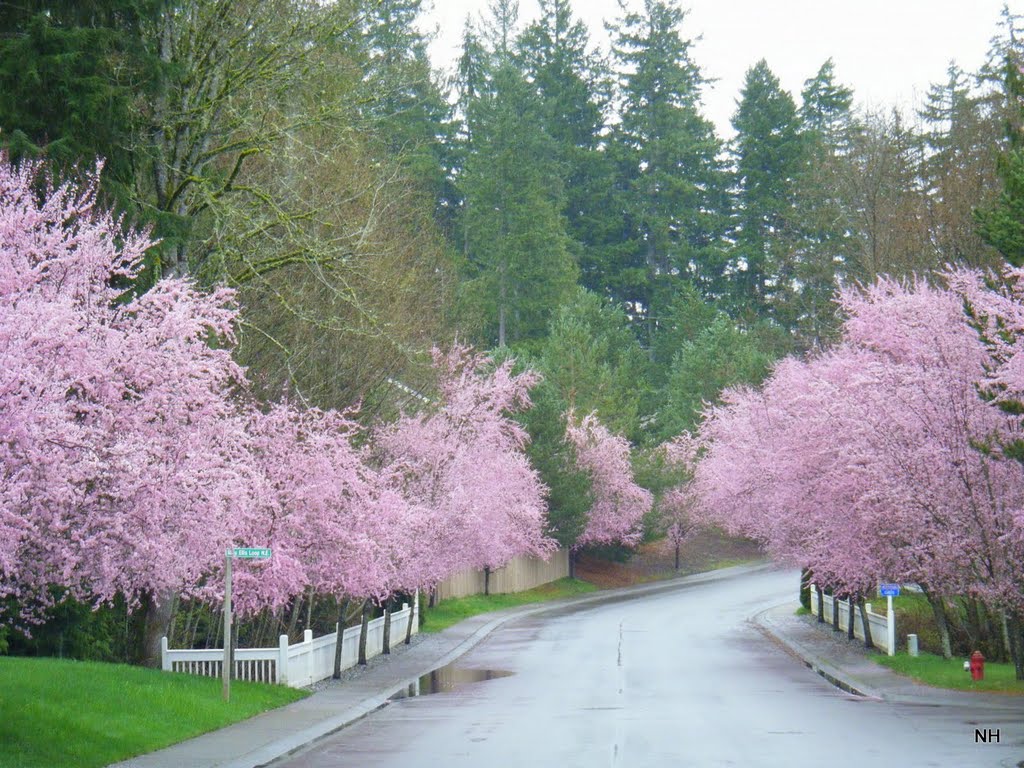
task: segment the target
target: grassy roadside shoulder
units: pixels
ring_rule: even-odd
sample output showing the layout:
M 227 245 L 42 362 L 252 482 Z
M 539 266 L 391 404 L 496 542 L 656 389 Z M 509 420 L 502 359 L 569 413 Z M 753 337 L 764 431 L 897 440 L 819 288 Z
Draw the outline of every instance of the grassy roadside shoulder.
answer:
M 98 767 L 167 746 L 306 697 L 307 692 L 282 686 L 233 682 L 231 702 L 222 702 L 220 680 L 116 664 L 40 658 L 0 657 L 0 764 L 6 768 L 51 768 L 55 766 Z
M 424 608 L 421 631 L 425 633 L 438 632 L 467 618 L 480 614 L 523 605 L 542 602 L 599 591 L 595 585 L 576 579 L 564 578 L 524 592 L 504 594 L 478 595 L 443 600 L 432 608 Z
M 911 657 L 904 650 L 891 657 L 883 655 L 874 658 L 878 663 L 896 672 L 933 687 L 955 690 L 1024 695 L 1024 681 L 1016 681 L 1014 666 L 1010 663 L 985 662 L 985 680 L 975 682 L 963 667 L 965 656 L 956 655 L 948 660 L 934 652 L 942 647 L 933 611 L 924 594 L 906 589 L 893 599 L 893 605 L 896 616 L 896 625 L 901 638 L 910 633 L 917 634 L 922 651 L 918 657 Z M 878 598 L 874 610 L 884 614 L 886 602 L 885 598 Z
M 759 559 L 739 558 L 732 558 L 730 559 L 723 559 L 714 561 L 710 567 L 703 571 L 677 570 L 671 570 L 656 574 L 647 575 L 637 581 L 637 583 L 651 583 L 681 578 L 699 573 L 706 573 L 733 567 L 748 565 L 753 565 L 763 561 Z
M 985 663 L 984 680 L 974 681 L 969 673 L 963 669 L 963 659 L 955 658 L 948 660 L 936 655 L 922 652 L 919 657 L 912 657 L 903 652 L 891 657 L 883 655 L 873 657 L 876 662 L 896 672 L 933 687 L 967 691 L 1024 695 L 1024 681 L 1016 681 L 1014 666 L 1008 663 Z

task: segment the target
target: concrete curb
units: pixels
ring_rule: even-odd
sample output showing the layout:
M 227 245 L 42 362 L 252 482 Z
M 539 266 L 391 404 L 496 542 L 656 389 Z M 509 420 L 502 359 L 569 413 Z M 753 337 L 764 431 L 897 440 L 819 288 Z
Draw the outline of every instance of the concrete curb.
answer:
M 748 619 L 749 623 L 781 648 L 839 689 L 869 700 L 905 705 L 962 707 L 978 710 L 1024 712 L 1024 698 L 998 694 L 931 687 L 898 674 L 870 660 L 864 673 L 875 682 L 868 683 L 838 663 L 834 663 L 824 654 L 816 651 L 792 636 L 773 621 L 772 615 L 784 606 L 793 607 L 796 603 L 788 601 L 760 611 Z
M 869 699 L 880 701 L 886 700 L 886 695 L 854 679 L 844 671 L 829 663 L 797 641 L 776 630 L 766 615 L 785 604 L 780 603 L 756 614 L 749 619 L 750 623 L 763 634 L 816 673 L 838 688 L 852 694 Z

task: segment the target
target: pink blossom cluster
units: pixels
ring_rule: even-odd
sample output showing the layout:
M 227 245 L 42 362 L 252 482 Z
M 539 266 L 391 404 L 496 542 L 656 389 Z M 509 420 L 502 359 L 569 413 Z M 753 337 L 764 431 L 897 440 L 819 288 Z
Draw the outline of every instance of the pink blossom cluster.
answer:
M 675 546 L 680 546 L 700 524 L 699 503 L 692 481 L 701 452 L 701 439 L 686 431 L 662 445 L 666 466 L 682 473 L 685 480 L 679 484 L 665 491 L 658 503 L 660 529 Z
M 152 291 L 135 298 L 120 295 L 150 244 L 142 235 L 123 231 L 116 219 L 96 209 L 96 178 L 81 189 L 70 184 L 39 192 L 37 167 L 27 163 L 19 171 L 0 161 L 0 565 L 5 590 L 43 594 L 46 584 L 58 584 L 108 600 L 118 592 L 134 597 L 144 590 L 161 591 L 200 581 L 209 567 L 208 552 L 222 550 L 231 539 L 232 525 L 248 486 L 246 415 L 227 393 L 244 386 L 244 377 L 227 350 L 209 342 L 214 337 L 230 343 L 235 312 L 230 292 L 200 293 L 184 280 L 162 280 Z
M 966 270 L 951 271 L 946 277 L 952 288 L 962 295 L 968 313 L 980 334 L 988 355 L 984 388 L 998 403 L 1010 403 L 1024 399 L 1024 269 L 1008 267 L 998 276 L 984 275 L 976 271 Z
M 422 584 L 436 583 L 454 570 L 501 567 L 517 555 L 549 556 L 556 544 L 544 535 L 546 489 L 524 453 L 528 435 L 512 415 L 530 406 L 529 391 L 540 379 L 533 370 L 515 374 L 513 359 L 494 367 L 489 359 L 457 344 L 447 355 L 435 350 L 435 365 L 440 374 L 440 404 L 422 413 L 405 415 L 379 432 L 377 440 L 385 463 L 397 473 L 407 501 L 426 511 L 413 528 L 417 567 L 415 581 Z
M 97 173 L 84 185 L 41 188 L 39 167 L 27 162 L 18 169 L 0 158 L 0 594 L 14 594 L 29 606 L 55 584 L 100 603 L 122 594 L 131 602 L 176 592 L 220 599 L 225 550 L 234 546 L 271 546 L 271 560 L 235 563 L 236 602 L 243 612 L 280 604 L 306 589 L 354 597 L 382 597 L 396 589 L 428 586 L 462 567 L 499 566 L 516 554 L 549 552 L 552 545 L 541 533 L 545 491 L 522 451 L 527 436 L 508 414 L 527 406 L 534 373 L 513 375 L 510 362 L 486 373 L 485 361 L 462 347 L 439 359 L 444 404 L 435 415 L 405 418 L 382 436 L 391 460 L 382 464 L 369 449 L 355 447 L 361 431 L 349 414 L 298 408 L 287 401 L 262 407 L 251 398 L 245 372 L 230 358 L 237 310 L 230 290 L 200 291 L 186 280 L 162 280 L 140 297 L 127 294 L 151 241 L 96 206 Z
M 761 389 L 737 388 L 725 391 L 722 405 L 710 410 L 701 432 L 706 451 L 696 470 L 693 488 L 704 515 L 738 533 L 759 539 L 776 558 L 811 568 L 819 581 L 847 591 L 864 591 L 881 581 L 920 582 L 939 595 L 973 594 L 1005 609 L 1024 610 L 1024 471 L 1021 464 L 985 448 L 1014 428 L 1013 417 L 979 396 L 979 386 L 993 374 L 1010 384 L 1009 368 L 992 374 L 990 352 L 964 312 L 965 284 L 973 283 L 978 303 L 996 301 L 977 276 L 960 273 L 944 289 L 920 282 L 908 286 L 884 279 L 862 290 L 844 289 L 839 299 L 846 316 L 841 343 L 830 351 L 807 360 L 782 360 Z M 1021 313 L 1019 307 L 1002 306 L 1000 311 Z
M 621 543 L 631 547 L 637 545 L 641 539 L 643 517 L 652 508 L 652 494 L 635 483 L 630 458 L 630 445 L 624 437 L 613 434 L 591 413 L 578 424 L 570 411 L 567 415 L 566 440 L 574 447 L 578 464 L 591 478 L 593 500 L 584 529 L 576 543 L 577 547 L 593 544 Z

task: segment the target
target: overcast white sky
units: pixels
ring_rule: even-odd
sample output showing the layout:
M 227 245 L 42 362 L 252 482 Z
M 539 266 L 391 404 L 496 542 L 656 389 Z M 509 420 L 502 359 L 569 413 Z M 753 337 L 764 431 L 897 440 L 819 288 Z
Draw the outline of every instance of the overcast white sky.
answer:
M 682 32 L 689 38 L 703 37 L 694 47 L 694 57 L 707 76 L 719 79 L 705 94 L 705 114 L 717 124 L 720 135 L 732 135 L 730 121 L 746 70 L 762 56 L 797 101 L 803 85 L 831 55 L 840 81 L 854 89 L 858 104 L 876 107 L 911 106 L 923 97 L 930 83 L 945 81 L 947 65 L 954 59 L 968 72 L 982 65 L 1005 0 L 690 0 L 680 4 L 689 10 Z M 458 55 L 464 19 L 486 11 L 487 0 L 433 0 L 434 6 L 426 21 L 439 29 L 430 51 L 436 67 L 450 69 Z M 573 0 L 574 14 L 589 26 L 592 41 L 608 49 L 603 21 L 620 16 L 618 0 Z M 520 26 L 534 19 L 538 12 L 537 0 L 520 0 Z M 1024 0 L 1010 0 L 1008 6 L 1013 13 L 1024 12 Z M 632 8 L 641 6 L 640 0 L 627 0 Z

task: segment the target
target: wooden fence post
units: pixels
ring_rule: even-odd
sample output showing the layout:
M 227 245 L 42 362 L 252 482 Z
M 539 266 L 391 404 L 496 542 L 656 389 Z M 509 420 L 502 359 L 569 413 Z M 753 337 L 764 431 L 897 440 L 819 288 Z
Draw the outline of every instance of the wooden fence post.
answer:
M 276 663 L 276 683 L 283 685 L 289 685 L 288 667 L 289 663 L 289 639 L 287 634 L 279 635 L 278 656 Z
M 311 686 L 314 681 L 314 656 L 312 648 L 313 632 L 311 629 L 305 629 L 303 640 L 304 650 L 306 654 L 306 667 Z

